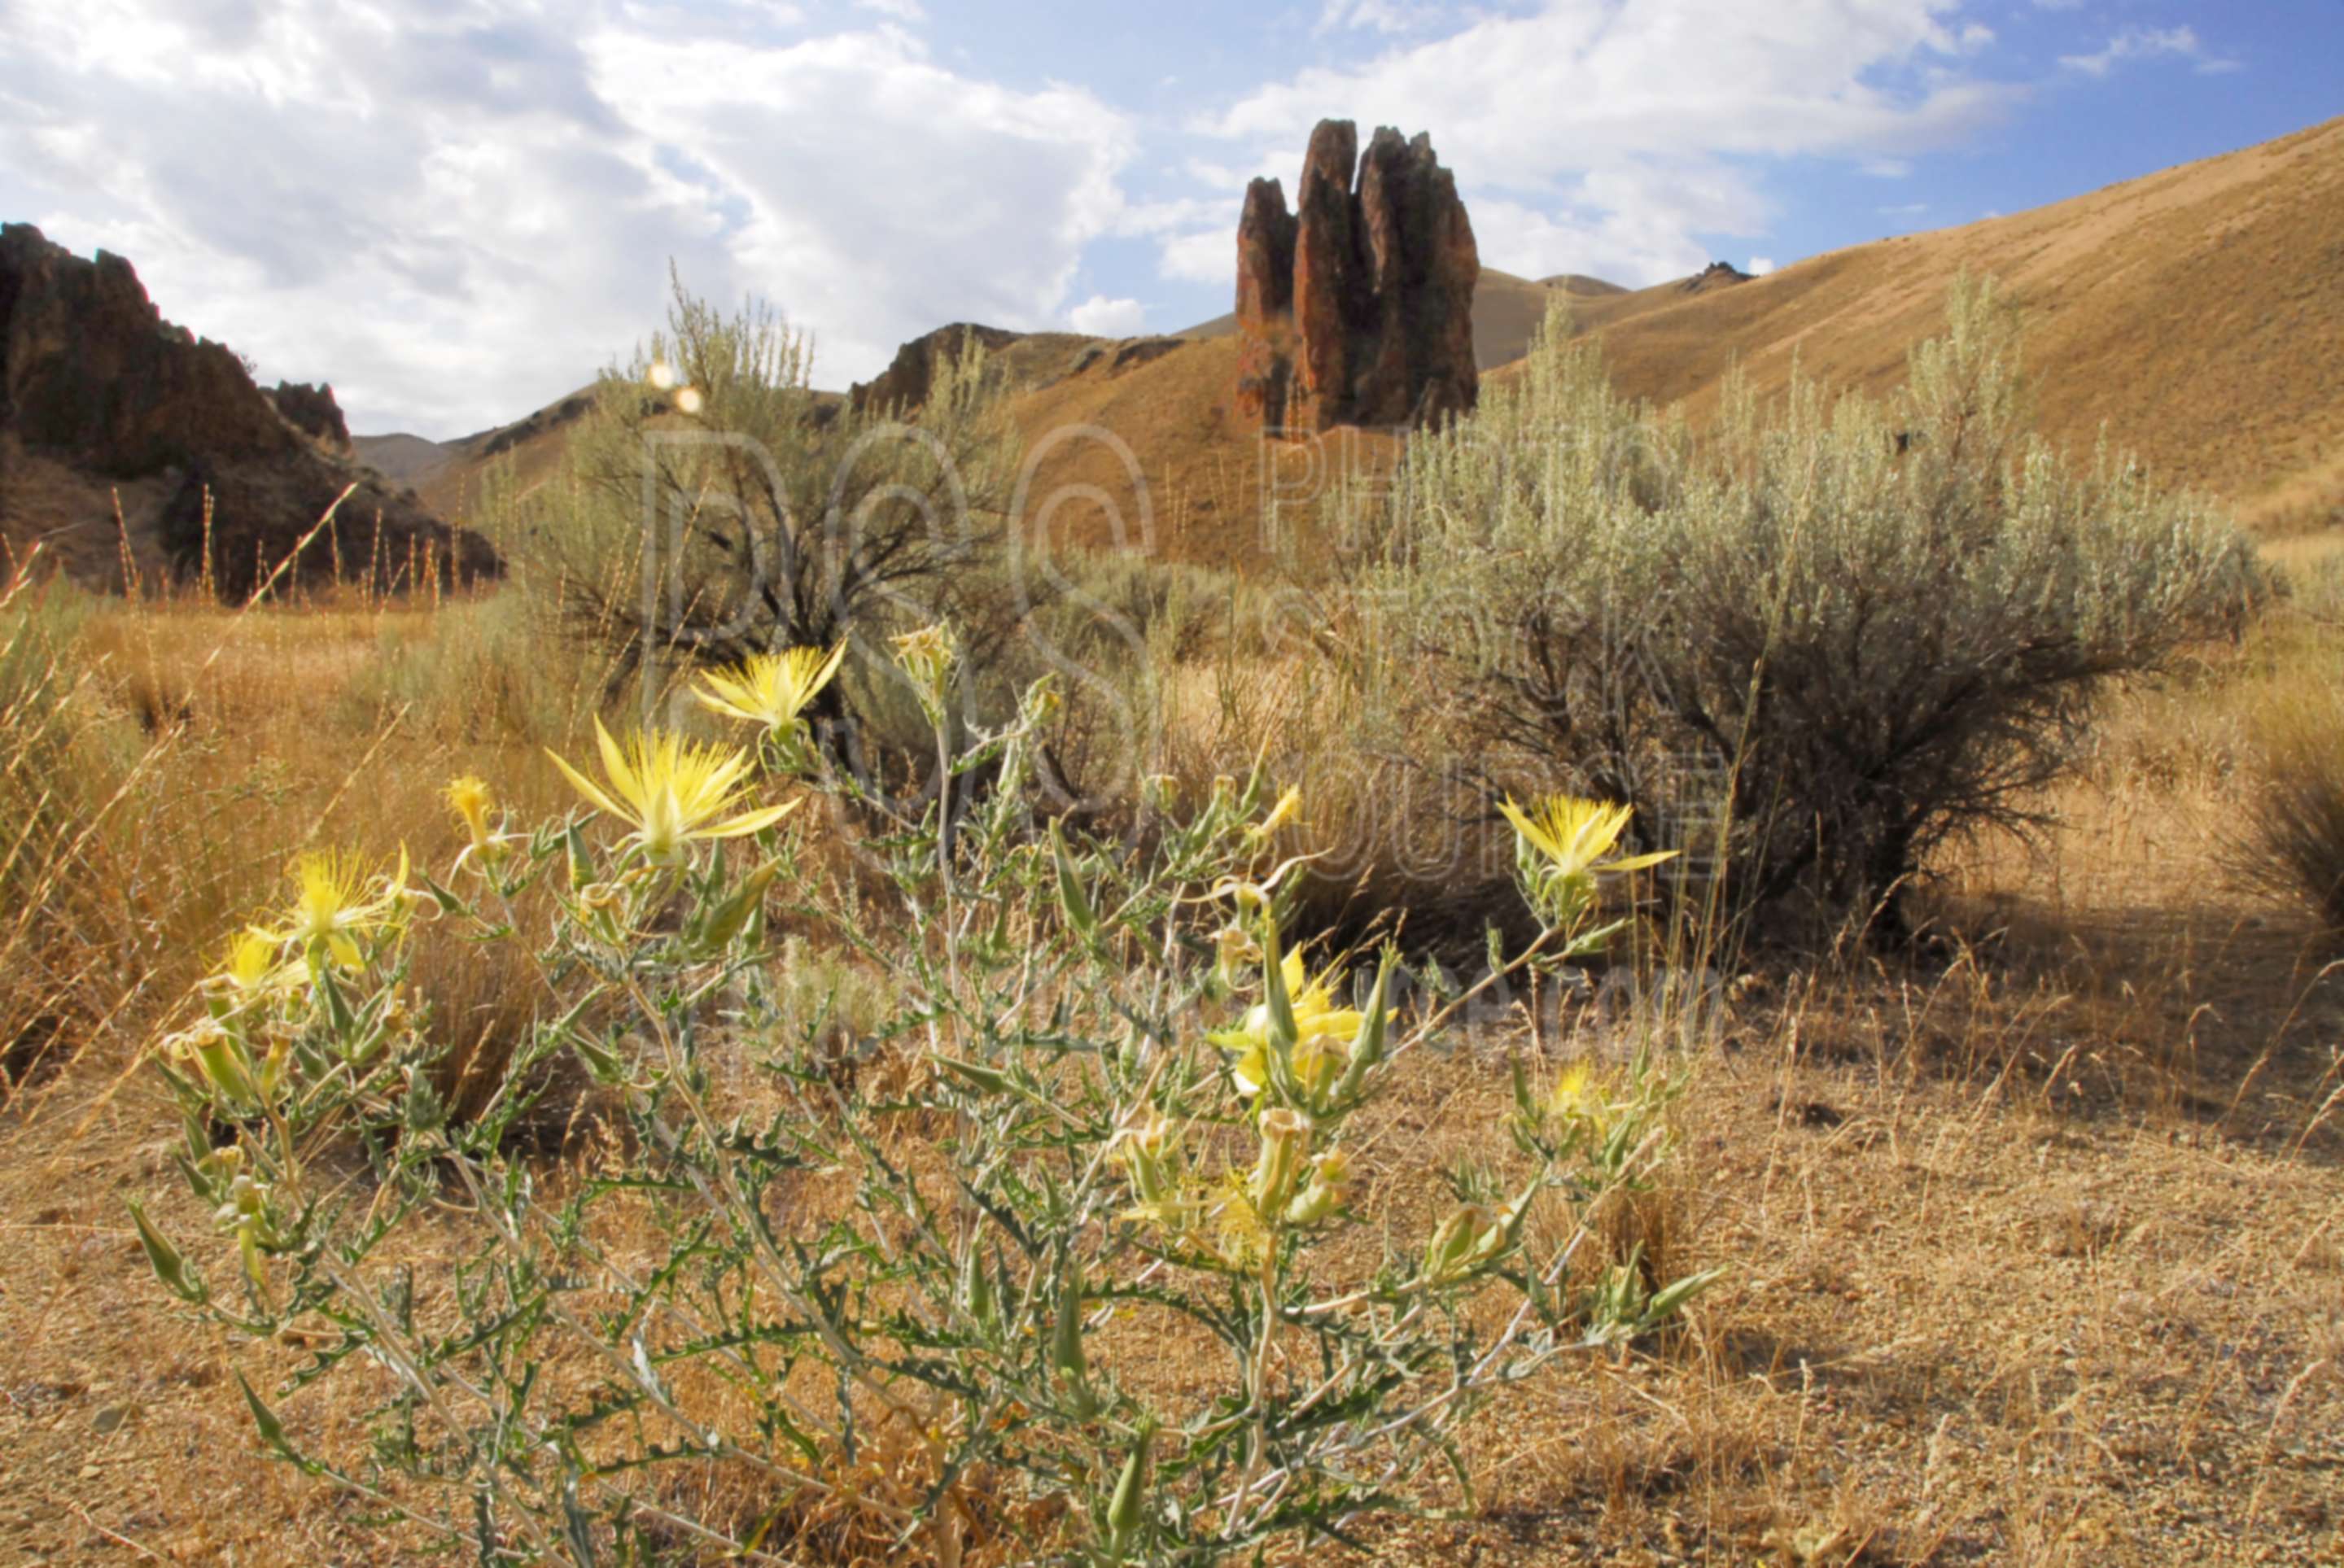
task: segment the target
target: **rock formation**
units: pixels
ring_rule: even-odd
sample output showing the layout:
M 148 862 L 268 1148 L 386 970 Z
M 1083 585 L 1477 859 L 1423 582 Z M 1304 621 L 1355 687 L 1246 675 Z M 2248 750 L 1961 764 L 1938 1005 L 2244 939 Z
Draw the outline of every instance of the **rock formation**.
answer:
M 120 560 L 197 577 L 208 541 L 212 579 L 226 597 L 245 595 L 287 558 L 349 486 L 330 529 L 320 532 L 287 572 L 298 579 L 372 570 L 389 583 L 428 558 L 440 578 L 460 580 L 495 573 L 499 562 L 485 540 L 454 532 L 414 498 L 349 459 L 348 429 L 328 389 L 294 386 L 264 392 L 231 350 L 163 322 L 126 259 L 104 252 L 86 261 L 51 243 L 29 225 L 0 225 L 0 532 L 14 551 L 33 539 L 82 574 L 118 582 Z
M 281 382 L 268 393 L 279 416 L 329 451 L 344 457 L 352 456 L 354 449 L 346 420 L 329 385 Z
M 1440 164 L 1427 134 L 1408 141 L 1389 126 L 1377 130 L 1362 159 L 1351 121 L 1322 121 L 1312 133 L 1293 212 L 1278 180 L 1255 180 L 1248 190 L 1238 239 L 1238 407 L 1268 427 L 1317 432 L 1340 425 L 1416 426 L 1472 409 L 1479 395 L 1470 311 L 1480 270 L 1475 237 L 1450 172 Z
M 1020 340 L 1024 334 L 970 323 L 956 323 L 934 330 L 902 345 L 888 369 L 870 382 L 853 385 L 847 397 L 855 411 L 890 409 L 906 417 L 925 403 L 933 385 L 936 361 L 941 357 L 958 358 L 975 343 L 991 353 Z
M 1753 275 L 1744 273 L 1729 263 L 1722 260 L 1713 262 L 1700 273 L 1686 279 L 1678 286 L 1681 292 L 1701 293 L 1753 281 Z

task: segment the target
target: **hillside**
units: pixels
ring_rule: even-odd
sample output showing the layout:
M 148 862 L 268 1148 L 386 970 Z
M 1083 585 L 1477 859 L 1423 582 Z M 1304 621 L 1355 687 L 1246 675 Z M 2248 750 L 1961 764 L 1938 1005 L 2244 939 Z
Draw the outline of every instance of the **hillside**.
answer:
M 2344 118 L 2280 139 L 2006 217 L 1839 250 L 1732 287 L 1686 294 L 1679 283 L 1572 303 L 1576 321 L 1600 337 L 1615 385 L 1631 395 L 1706 411 L 1728 367 L 1740 360 L 1762 393 L 1784 385 L 1795 354 L 1805 373 L 1828 384 L 1884 391 L 1902 380 L 1906 347 L 1937 326 L 1945 288 L 1964 271 L 1994 274 L 2026 310 L 2038 424 L 2056 442 L 2086 453 L 2103 429 L 2168 477 L 2225 497 L 2249 524 L 2277 531 L 2344 523 Z
M 101 250 L 89 259 L 51 243 L 32 225 L 0 225 L 0 578 L 11 578 L 36 558 L 90 586 L 124 591 L 167 577 L 194 581 L 235 598 L 269 583 L 362 576 L 379 583 L 484 578 L 500 569 L 486 542 L 453 534 L 437 516 L 359 462 L 330 387 L 288 383 L 263 388 L 234 351 L 163 319 L 128 259 Z
M 2171 479 L 2217 492 L 2265 531 L 2296 531 L 2344 522 L 2344 119 L 2281 140 L 2154 175 L 2024 214 L 1831 252 L 1763 277 L 1743 279 L 1726 267 L 1637 290 L 1570 273 L 1537 280 L 1484 268 L 1473 308 L 1475 358 L 1486 373 L 1519 359 L 1558 295 L 1579 329 L 1600 337 L 1615 382 L 1626 394 L 1706 414 L 1728 367 L 1741 362 L 1762 394 L 1781 388 L 1794 359 L 1825 383 L 1884 393 L 1902 380 L 1907 347 L 1937 328 L 1946 289 L 1964 271 L 1995 274 L 2026 310 L 2039 424 L 2059 444 L 2087 453 L 2103 428 Z M 1015 417 L 1039 455 L 1027 525 L 1059 542 L 1135 542 L 1175 558 L 1241 565 L 1275 548 L 1261 528 L 1262 453 L 1231 405 L 1237 351 L 1232 316 L 1166 337 L 1114 342 L 1052 333 L 1022 337 L 995 354 L 1013 388 Z M 429 452 L 409 437 L 359 438 L 359 450 L 450 516 L 469 512 L 478 477 L 491 458 L 510 451 L 525 485 L 551 472 L 575 397 L 514 424 Z M 1371 477 L 1393 459 L 1391 437 L 1347 435 L 1342 465 Z M 1274 477 L 1283 494 L 1308 487 L 1312 457 L 1293 450 Z M 1148 483 L 1146 523 L 1129 474 L 1134 463 Z M 1041 502 L 1066 484 L 1076 487 L 1046 517 Z

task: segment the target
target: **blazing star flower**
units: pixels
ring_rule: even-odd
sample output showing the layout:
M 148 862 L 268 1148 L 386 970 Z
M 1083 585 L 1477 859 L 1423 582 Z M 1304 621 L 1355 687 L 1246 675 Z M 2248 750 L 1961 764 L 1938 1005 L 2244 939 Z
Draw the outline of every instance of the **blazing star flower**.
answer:
M 702 705 L 715 713 L 761 726 L 769 736 L 781 734 L 798 724 L 802 711 L 836 674 L 847 648 L 844 640 L 826 653 L 815 648 L 801 648 L 755 657 L 734 668 L 705 675 L 694 695 Z
M 1570 879 L 1591 873 L 1619 873 L 1647 868 L 1674 858 L 1676 850 L 1607 859 L 1632 816 L 1632 809 L 1557 793 L 1539 800 L 1528 813 L 1509 799 L 1500 808 L 1523 840 L 1545 859 L 1555 875 Z
M 752 764 L 743 751 L 690 742 L 672 733 L 652 734 L 639 731 L 622 749 L 597 718 L 595 729 L 609 789 L 594 783 L 556 753 L 547 753 L 592 807 L 633 826 L 630 839 L 641 846 L 649 863 L 668 868 L 681 863 L 692 841 L 744 837 L 778 822 L 796 808 L 797 801 L 723 817 L 746 802 L 744 781 Z
M 1249 829 L 1250 836 L 1257 839 L 1266 839 L 1273 836 L 1298 814 L 1301 802 L 1301 792 L 1298 787 L 1288 787 L 1282 794 L 1270 811 L 1260 823 Z
M 408 859 L 402 847 L 395 872 L 378 882 L 365 862 L 349 852 L 314 851 L 298 859 L 291 872 L 297 894 L 285 923 L 275 930 L 254 926 L 252 935 L 271 945 L 296 947 L 314 963 L 322 953 L 347 969 L 364 961 L 360 936 L 394 925 L 406 914 Z M 369 882 L 376 884 L 368 897 Z
M 280 961 L 281 942 L 262 931 L 247 930 L 231 938 L 227 957 L 222 968 L 204 981 L 206 990 L 225 994 L 240 1002 L 275 994 L 293 985 L 300 976 L 299 966 Z
M 1536 890 L 1541 914 L 1554 923 L 1567 924 L 1592 902 L 1595 876 L 1627 872 L 1655 866 L 1675 857 L 1676 850 L 1618 858 L 1612 855 L 1632 814 L 1632 809 L 1558 793 L 1539 800 L 1527 812 L 1509 799 L 1499 807 L 1517 832 L 1519 855 L 1525 877 Z
M 1612 1109 L 1589 1064 L 1581 1060 L 1563 1068 L 1546 1103 L 1547 1113 L 1555 1120 L 1586 1122 L 1600 1139 L 1611 1126 Z
M 1318 1094 L 1339 1077 L 1364 1018 L 1359 1010 L 1334 1005 L 1331 971 L 1308 980 L 1299 950 L 1286 952 L 1279 967 L 1291 1003 L 1298 1033 L 1292 1048 L 1296 1076 L 1309 1093 Z M 1270 1015 L 1267 1001 L 1250 1009 L 1237 1028 L 1212 1034 L 1214 1043 L 1238 1053 L 1231 1070 L 1240 1092 L 1249 1097 L 1259 1093 L 1269 1081 Z
M 477 777 L 467 775 L 452 780 L 445 791 L 445 799 L 464 822 L 471 841 L 457 859 L 459 869 L 476 859 L 485 866 L 493 865 L 503 859 L 511 848 L 511 837 L 492 829 L 488 817 L 494 801 L 489 786 Z

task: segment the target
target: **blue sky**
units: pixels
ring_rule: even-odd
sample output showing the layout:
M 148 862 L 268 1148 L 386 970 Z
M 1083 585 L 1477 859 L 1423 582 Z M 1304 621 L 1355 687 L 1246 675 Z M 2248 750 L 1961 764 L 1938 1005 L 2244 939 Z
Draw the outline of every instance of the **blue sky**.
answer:
M 1689 272 L 1713 256 L 1760 268 L 1887 235 L 1975 220 L 2269 138 L 2344 111 L 2344 6 L 2332 0 L 2208 7 L 2145 0 L 1207 0 L 1137 7 L 1057 0 L 0 0 L 0 217 L 37 222 L 60 244 L 128 255 L 167 316 L 249 353 L 266 377 L 333 380 L 356 428 L 451 436 L 513 417 L 571 389 L 658 322 L 670 260 L 693 289 L 726 300 L 760 293 L 815 334 L 823 384 L 869 376 L 904 338 L 951 319 L 1122 333 L 1176 329 L 1228 308 L 1237 206 L 1252 175 L 1294 178 L 1310 123 L 1327 114 L 1429 131 L 1464 189 L 1487 266 L 1535 276 L 1571 269 L 1642 285 Z

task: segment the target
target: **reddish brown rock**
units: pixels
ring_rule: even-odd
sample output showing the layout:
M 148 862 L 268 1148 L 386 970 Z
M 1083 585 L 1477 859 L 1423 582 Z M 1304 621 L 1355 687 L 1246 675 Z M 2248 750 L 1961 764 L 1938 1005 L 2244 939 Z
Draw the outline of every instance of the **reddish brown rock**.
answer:
M 1239 226 L 1237 314 L 1240 347 L 1237 399 L 1242 413 L 1272 427 L 1285 426 L 1292 374 L 1292 317 L 1297 221 L 1288 209 L 1282 186 L 1276 180 L 1256 179 L 1249 186 Z
M 856 383 L 850 387 L 849 401 L 856 412 L 889 410 L 900 417 L 908 417 L 925 403 L 933 387 L 938 358 L 957 359 L 976 347 L 991 354 L 1020 340 L 1025 334 L 971 323 L 957 323 L 936 329 L 902 345 L 887 370 L 868 383 Z
M 1479 395 L 1470 315 L 1480 268 L 1471 226 L 1450 171 L 1440 165 L 1427 135 L 1406 141 L 1396 129 L 1379 129 L 1362 159 L 1351 122 L 1324 120 L 1313 131 L 1292 216 L 1277 181 L 1255 181 L 1248 191 L 1238 237 L 1238 323 L 1240 343 L 1238 401 L 1241 412 L 1270 427 L 1316 432 L 1341 425 L 1420 425 L 1471 409 Z
M 43 551 L 104 583 L 119 581 L 121 561 L 209 578 L 226 597 L 241 597 L 287 563 L 279 581 L 371 573 L 385 585 L 411 584 L 426 562 L 441 581 L 494 575 L 500 564 L 485 540 L 452 530 L 415 499 L 328 446 L 348 447 L 340 413 L 322 389 L 293 388 L 274 397 L 256 385 L 234 352 L 162 320 L 126 259 L 103 252 L 87 261 L 49 242 L 31 225 L 0 225 L 0 539 L 42 542 Z M 340 497 L 330 528 L 318 527 Z
M 354 452 L 351 437 L 330 385 L 281 382 L 268 394 L 281 417 L 329 450 L 347 457 Z

